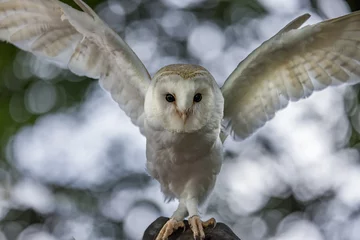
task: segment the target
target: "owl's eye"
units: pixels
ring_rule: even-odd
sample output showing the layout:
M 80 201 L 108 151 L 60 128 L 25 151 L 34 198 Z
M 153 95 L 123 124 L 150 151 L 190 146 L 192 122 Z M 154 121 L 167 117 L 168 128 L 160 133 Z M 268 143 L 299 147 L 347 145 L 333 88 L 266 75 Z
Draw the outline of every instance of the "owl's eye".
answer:
M 166 94 L 165 98 L 167 102 L 174 102 L 175 101 L 175 97 L 171 94 Z
M 202 95 L 199 93 L 195 94 L 195 95 L 193 99 L 194 102 L 200 102 L 202 99 Z

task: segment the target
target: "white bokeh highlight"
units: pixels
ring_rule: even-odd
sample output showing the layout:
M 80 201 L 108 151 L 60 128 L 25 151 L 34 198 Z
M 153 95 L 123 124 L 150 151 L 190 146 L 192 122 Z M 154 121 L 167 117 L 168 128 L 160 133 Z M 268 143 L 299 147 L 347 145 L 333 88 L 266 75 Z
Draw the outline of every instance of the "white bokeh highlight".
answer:
M 360 217 L 351 216 L 360 208 L 360 177 L 359 152 L 343 146 L 350 138 L 350 126 L 345 114 L 343 93 L 348 90 L 343 87 L 335 87 L 314 94 L 306 100 L 296 103 L 291 103 L 252 137 L 240 143 L 228 139 L 225 145 L 227 150 L 234 152 L 237 156 L 234 160 L 225 163 L 219 176 L 212 199 L 218 199 L 219 212 L 218 221 L 233 223 L 232 228 L 242 239 L 253 240 L 267 239 L 276 240 L 308 240 L 341 239 L 357 240 L 360 234 Z M 117 160 L 122 167 L 116 174 L 127 172 L 145 172 L 145 139 L 109 96 L 96 86 L 89 91 L 83 104 L 68 110 L 42 116 L 34 125 L 20 129 L 10 142 L 13 164 L 21 171 L 27 172 L 47 183 L 53 183 L 83 188 L 101 184 L 116 177 L 110 174 L 108 162 L 115 160 L 107 153 L 115 141 L 122 148 Z M 297 16 L 310 11 L 310 6 L 299 0 L 260 0 L 271 14 L 261 18 L 251 20 L 246 25 L 235 23 L 224 30 L 211 21 L 199 22 L 195 15 L 183 9 L 192 5 L 200 4 L 202 0 L 189 0 L 185 1 L 163 0 L 171 8 L 159 19 L 136 22 L 123 28 L 126 40 L 149 69 L 152 74 L 162 66 L 173 63 L 190 61 L 162 52 L 162 43 L 159 37 L 159 27 L 176 39 L 187 40 L 187 51 L 213 74 L 220 85 L 244 57 Z M 176 202 L 164 203 L 158 184 L 154 182 L 145 189 L 113 189 L 110 198 L 102 199 L 102 205 L 98 207 L 103 216 L 116 221 L 124 221 L 124 229 L 127 235 L 139 239 L 147 226 L 159 215 L 169 216 L 176 207 Z M 269 215 L 281 222 L 272 237 L 264 216 L 255 214 L 266 205 L 271 197 L 287 197 L 291 191 L 299 201 L 311 201 L 329 192 L 334 193 L 334 198 L 319 205 L 309 205 L 304 214 L 273 212 Z M 24 180 L 15 185 L 12 195 L 14 203 L 43 212 L 55 211 L 53 196 L 46 187 L 30 181 Z M 91 216 L 80 216 L 76 218 L 64 220 L 63 225 L 58 225 L 58 236 L 64 229 L 77 240 L 90 239 L 89 233 L 95 223 Z M 98 9 L 105 15 L 110 11 L 123 23 L 125 14 L 135 10 L 140 1 L 117 2 L 109 0 L 106 5 Z M 26 65 L 22 77 L 27 78 L 30 72 L 39 77 L 47 79 L 59 74 L 59 70 L 45 66 L 37 58 L 32 66 Z M 322 10 L 332 17 L 347 13 L 348 9 L 341 0 L 325 1 L 321 2 Z M 264 136 L 272 142 L 279 151 L 279 155 L 264 154 L 258 143 L 258 136 Z M 29 109 L 36 113 L 47 112 L 54 103 L 41 104 L 41 95 L 37 95 L 30 101 Z M 30 235 L 26 229 L 22 234 L 29 239 L 53 240 L 57 238 L 36 228 Z M 150 201 L 160 206 L 160 211 L 134 204 L 140 200 Z M 77 211 L 66 199 L 57 197 L 55 201 L 69 211 Z M 227 207 L 242 218 L 232 220 L 221 206 Z M 355 108 L 353 117 L 355 123 L 360 122 L 360 110 Z M 320 17 L 313 13 L 309 24 L 321 21 Z M 39 92 L 36 86 L 29 90 L 28 97 Z M 44 197 L 41 201 L 35 201 L 34 194 Z M 360 124 L 354 124 L 356 129 L 360 130 Z M 257 38 L 250 34 L 255 30 Z M 139 219 L 138 224 L 132 223 Z M 313 220 L 307 215 L 313 215 Z

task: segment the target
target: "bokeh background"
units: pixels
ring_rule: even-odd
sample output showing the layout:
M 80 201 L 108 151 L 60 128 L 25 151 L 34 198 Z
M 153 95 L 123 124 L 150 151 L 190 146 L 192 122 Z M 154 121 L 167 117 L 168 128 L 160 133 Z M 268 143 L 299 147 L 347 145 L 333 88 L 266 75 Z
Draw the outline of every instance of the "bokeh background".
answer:
M 164 203 L 158 184 L 145 173 L 145 139 L 112 100 L 98 85 L 97 81 L 79 77 L 45 62 L 6 43 L 0 44 L 0 240 L 97 240 L 140 239 L 147 226 L 159 216 L 170 216 L 177 206 L 176 202 Z M 359 159 L 360 125 L 359 86 L 329 88 L 297 103 L 292 103 L 252 137 L 242 142 L 226 141 L 225 161 L 213 193 L 201 211 L 204 218 L 213 217 L 227 224 L 242 240 L 301 240 L 355 240 L 360 238 L 360 163 Z M 88 4 L 131 46 L 153 75 L 163 65 L 174 63 L 196 63 L 205 66 L 221 84 L 243 58 L 294 18 L 306 12 L 312 13 L 310 24 L 360 9 L 360 1 L 326 0 L 100 0 L 86 0 Z

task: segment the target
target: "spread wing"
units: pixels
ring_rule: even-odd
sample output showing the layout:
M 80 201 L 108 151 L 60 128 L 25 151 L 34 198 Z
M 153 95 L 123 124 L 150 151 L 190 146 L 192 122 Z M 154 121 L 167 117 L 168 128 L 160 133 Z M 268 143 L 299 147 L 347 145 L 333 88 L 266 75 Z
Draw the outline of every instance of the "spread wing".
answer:
M 143 129 L 144 98 L 150 79 L 148 72 L 136 55 L 122 39 L 113 31 L 81 0 L 74 0 L 83 11 L 79 11 L 57 0 L 0 0 L 0 39 L 11 43 L 18 47 L 55 63 L 63 68 L 67 68 L 77 75 L 98 79 L 102 87 L 111 93 L 112 97 L 139 128 Z
M 224 116 L 225 127 L 234 137 L 246 138 L 275 116 L 276 111 L 286 107 L 289 101 L 295 101 L 309 96 L 315 91 L 321 90 L 330 85 L 358 81 L 360 76 L 360 11 L 354 13 L 297 29 L 311 16 L 308 14 L 301 16 L 290 23 L 276 35 L 264 43 L 254 51 L 243 61 L 238 66 L 226 81 L 222 89 L 225 101 Z

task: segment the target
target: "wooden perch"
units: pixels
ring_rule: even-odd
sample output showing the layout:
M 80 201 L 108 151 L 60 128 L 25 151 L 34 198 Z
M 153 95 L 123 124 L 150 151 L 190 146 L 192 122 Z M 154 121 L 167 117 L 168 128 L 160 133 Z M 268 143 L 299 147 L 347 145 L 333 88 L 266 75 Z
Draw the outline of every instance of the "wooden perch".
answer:
M 206 234 L 205 240 L 241 240 L 233 232 L 228 226 L 222 223 L 217 223 L 216 228 L 205 228 L 205 236 Z M 164 224 L 168 221 L 169 218 L 163 217 L 159 217 L 159 218 L 149 225 L 149 226 L 145 231 L 142 240 L 154 240 Z M 186 229 L 183 233 L 183 229 L 179 229 L 170 236 L 168 240 L 194 240 L 192 232 L 189 226 L 188 221 L 185 220 Z

